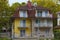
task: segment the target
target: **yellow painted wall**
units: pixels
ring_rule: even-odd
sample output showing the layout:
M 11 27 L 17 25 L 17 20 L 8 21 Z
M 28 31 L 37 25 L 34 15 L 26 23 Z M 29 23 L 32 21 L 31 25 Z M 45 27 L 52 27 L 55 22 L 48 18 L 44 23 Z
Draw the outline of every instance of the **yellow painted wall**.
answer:
M 20 26 L 20 20 L 25 20 L 23 19 L 15 18 L 14 23 L 14 31 L 16 35 L 17 33 L 19 37 L 20 35 L 20 30 L 23 29 L 25 29 L 26 31 L 26 35 L 28 35 L 28 37 L 31 33 L 31 23 L 29 19 L 26 19 L 26 26 L 27 28 L 26 29 L 24 28 L 19 28 Z

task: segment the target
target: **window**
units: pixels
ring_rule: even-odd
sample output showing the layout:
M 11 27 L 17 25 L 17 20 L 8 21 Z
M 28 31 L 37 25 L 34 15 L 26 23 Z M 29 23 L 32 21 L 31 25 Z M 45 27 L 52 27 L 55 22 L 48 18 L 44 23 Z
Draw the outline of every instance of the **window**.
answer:
M 60 17 L 60 14 L 59 15 Z
M 40 20 L 37 19 L 36 22 L 36 24 L 40 23 Z
M 45 13 L 48 13 L 48 11 L 45 11 Z
M 41 21 L 43 23 L 40 25 L 44 26 L 47 26 L 47 20 L 46 19 Z
M 22 27 L 26 27 L 26 20 L 21 20 L 20 23 L 21 28 Z
M 60 17 L 60 13 L 59 12 L 58 17 Z
M 41 17 L 42 15 L 42 11 L 37 11 L 36 15 L 37 17 Z
M 60 24 L 60 19 L 59 21 L 59 26 Z
M 21 11 L 19 12 L 20 16 L 21 17 L 27 17 L 27 11 Z
M 25 36 L 25 30 L 20 30 L 20 36 L 23 37 Z
M 48 11 L 43 11 L 42 13 L 42 17 L 47 17 L 48 13 Z
M 49 29 L 47 29 L 46 28 L 45 33 L 49 33 Z
M 42 16 L 42 11 L 37 11 L 37 16 L 40 17 Z
M 35 24 L 37 27 L 40 26 L 40 20 L 38 18 L 36 21 L 35 19 Z
M 52 20 L 47 20 L 47 26 L 53 26 L 53 24 Z
M 35 28 L 35 32 L 38 32 L 38 28 Z
M 58 18 L 57 25 L 60 25 L 60 18 Z

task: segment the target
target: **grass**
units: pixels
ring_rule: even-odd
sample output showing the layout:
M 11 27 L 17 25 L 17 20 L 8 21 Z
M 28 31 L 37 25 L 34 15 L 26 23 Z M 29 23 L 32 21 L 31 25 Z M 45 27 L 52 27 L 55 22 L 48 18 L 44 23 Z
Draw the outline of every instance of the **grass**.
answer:
M 10 40 L 12 39 L 4 38 L 0 38 L 0 40 Z

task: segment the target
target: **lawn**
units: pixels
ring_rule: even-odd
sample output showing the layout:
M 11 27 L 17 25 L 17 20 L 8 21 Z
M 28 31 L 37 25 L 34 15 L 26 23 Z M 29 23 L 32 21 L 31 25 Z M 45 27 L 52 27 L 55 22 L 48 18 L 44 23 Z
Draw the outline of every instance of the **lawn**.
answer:
M 4 38 L 0 38 L 0 40 L 10 40 L 12 39 Z

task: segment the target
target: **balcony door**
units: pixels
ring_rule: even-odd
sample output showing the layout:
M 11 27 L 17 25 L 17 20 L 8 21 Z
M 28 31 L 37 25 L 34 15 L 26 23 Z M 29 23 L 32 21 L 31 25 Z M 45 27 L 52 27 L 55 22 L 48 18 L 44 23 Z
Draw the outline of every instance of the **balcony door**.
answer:
M 21 28 L 22 27 L 26 27 L 26 20 L 21 20 L 20 23 Z
M 36 25 L 36 26 L 40 26 L 40 20 L 38 19 L 35 21 Z
M 20 36 L 23 37 L 25 36 L 25 30 L 20 30 Z

